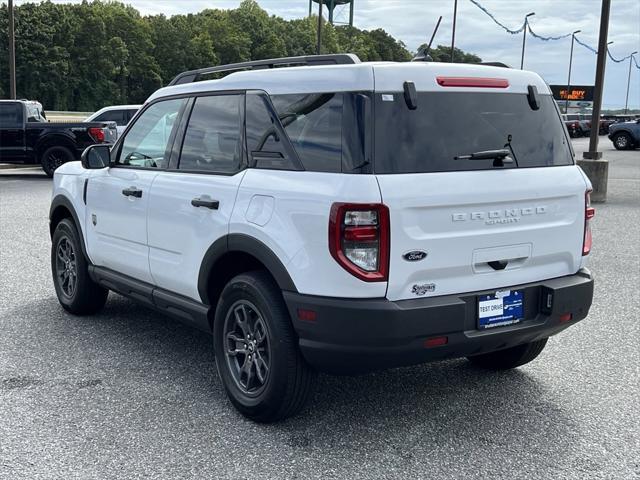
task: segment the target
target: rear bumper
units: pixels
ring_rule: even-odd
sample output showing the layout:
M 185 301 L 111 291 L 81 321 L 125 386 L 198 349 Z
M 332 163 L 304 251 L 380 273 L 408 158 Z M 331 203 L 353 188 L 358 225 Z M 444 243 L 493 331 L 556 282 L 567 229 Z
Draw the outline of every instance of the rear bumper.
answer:
M 589 271 L 583 268 L 577 274 L 513 287 L 524 291 L 524 320 L 516 325 L 486 330 L 477 330 L 477 295 L 492 291 L 398 301 L 394 302 L 384 299 L 347 299 L 312 296 L 283 291 L 304 358 L 318 370 L 341 374 L 358 373 L 379 369 L 410 365 L 436 360 L 481 354 L 549 337 L 586 317 L 592 302 L 594 282 Z M 427 348 L 424 343 L 429 338 L 447 336 L 447 344 Z M 298 310 L 314 311 L 316 315 L 314 320 L 300 320 Z M 561 321 L 560 316 L 571 313 L 571 320 Z

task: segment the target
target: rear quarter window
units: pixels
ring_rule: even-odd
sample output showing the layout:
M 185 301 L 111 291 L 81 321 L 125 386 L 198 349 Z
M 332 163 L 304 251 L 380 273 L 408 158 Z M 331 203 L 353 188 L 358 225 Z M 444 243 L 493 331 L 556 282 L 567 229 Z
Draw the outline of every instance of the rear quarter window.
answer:
M 315 93 L 306 94 L 272 95 L 271 99 L 293 147 L 296 151 L 305 170 L 324 172 L 342 172 L 342 127 L 343 93 Z

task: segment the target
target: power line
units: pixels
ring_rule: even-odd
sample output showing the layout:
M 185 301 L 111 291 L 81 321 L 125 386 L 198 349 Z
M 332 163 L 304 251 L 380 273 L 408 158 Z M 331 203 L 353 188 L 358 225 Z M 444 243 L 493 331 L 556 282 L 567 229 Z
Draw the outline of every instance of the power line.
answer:
M 540 35 L 534 32 L 529 22 L 525 21 L 519 29 L 511 29 L 502 23 L 485 7 L 476 0 L 468 0 L 473 4 L 493 20 L 493 21 L 507 32 L 513 35 L 521 33 L 526 28 L 533 37 L 543 41 L 555 41 L 564 39 L 570 37 L 571 33 L 555 36 L 546 36 Z M 607 55 L 614 63 L 621 63 L 633 58 L 633 62 L 638 69 L 640 69 L 640 65 L 637 59 L 631 55 L 628 55 L 620 59 L 615 59 L 607 47 Z M 575 42 L 595 54 L 598 54 L 597 50 L 586 43 L 583 42 L 576 37 Z

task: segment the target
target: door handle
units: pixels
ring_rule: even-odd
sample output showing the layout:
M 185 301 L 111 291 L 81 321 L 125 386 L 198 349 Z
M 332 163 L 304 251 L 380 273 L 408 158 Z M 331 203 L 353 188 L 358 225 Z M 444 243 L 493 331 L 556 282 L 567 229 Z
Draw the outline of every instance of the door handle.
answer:
M 195 198 L 191 200 L 191 205 L 195 207 L 205 207 L 213 210 L 217 210 L 219 207 L 219 201 L 217 200 L 202 199 L 199 197 Z
M 142 190 L 138 189 L 137 187 L 131 186 L 133 187 L 126 188 L 122 190 L 122 194 L 125 196 L 130 196 L 138 198 L 142 198 Z

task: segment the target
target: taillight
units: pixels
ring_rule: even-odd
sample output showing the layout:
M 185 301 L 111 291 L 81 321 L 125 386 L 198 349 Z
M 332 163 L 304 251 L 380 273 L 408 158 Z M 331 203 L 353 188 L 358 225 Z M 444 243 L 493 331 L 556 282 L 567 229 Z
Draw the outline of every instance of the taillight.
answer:
M 88 129 L 88 131 L 89 135 L 98 143 L 103 143 L 105 140 L 105 134 L 103 129 L 101 128 L 96 127 L 92 127 Z
M 389 248 L 390 244 L 389 211 L 384 204 L 361 204 L 335 203 L 331 206 L 329 225 L 329 250 L 334 259 L 347 271 L 361 280 L 372 282 L 381 281 L 387 281 L 389 266 Z
M 592 235 L 590 221 L 595 215 L 595 209 L 591 205 L 591 200 L 590 198 L 591 190 L 588 190 L 585 194 L 585 214 L 584 237 L 583 242 L 582 255 L 584 256 L 589 254 L 592 247 Z

